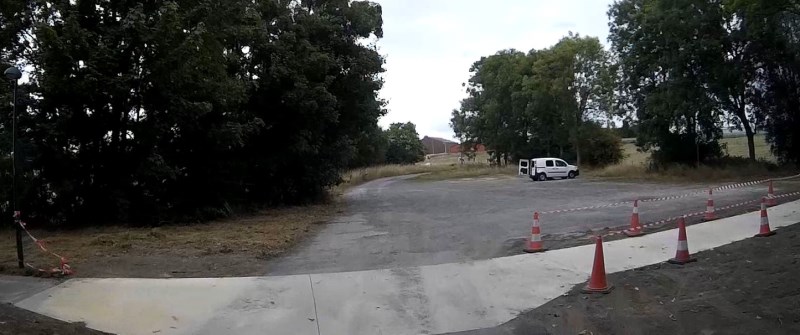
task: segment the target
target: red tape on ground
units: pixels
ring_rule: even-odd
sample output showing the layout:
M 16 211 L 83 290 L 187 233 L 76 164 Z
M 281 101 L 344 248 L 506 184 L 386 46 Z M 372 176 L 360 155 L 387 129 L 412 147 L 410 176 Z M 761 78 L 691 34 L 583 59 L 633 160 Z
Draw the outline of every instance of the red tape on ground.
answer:
M 19 220 L 20 213 L 16 212 L 14 215 L 14 219 L 18 222 L 18 224 L 21 228 L 31 239 L 39 248 L 43 252 L 47 254 L 51 255 L 59 259 L 59 268 L 54 268 L 50 271 L 45 270 L 34 266 L 29 263 L 24 263 L 28 267 L 41 272 L 58 273 L 62 275 L 69 275 L 74 274 L 66 258 L 47 249 L 45 245 L 45 241 L 36 238 L 27 230 L 26 225 L 23 221 Z

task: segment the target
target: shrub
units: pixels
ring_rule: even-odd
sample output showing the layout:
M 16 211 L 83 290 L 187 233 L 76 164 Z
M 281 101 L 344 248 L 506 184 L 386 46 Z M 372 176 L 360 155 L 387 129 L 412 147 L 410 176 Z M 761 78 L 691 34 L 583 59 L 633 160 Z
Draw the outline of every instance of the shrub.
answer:
M 584 139 L 581 150 L 582 156 L 582 164 L 597 167 L 602 167 L 619 163 L 624 159 L 624 155 L 621 138 L 612 131 L 614 130 L 602 128 L 598 124 L 590 123 L 583 130 Z
M 652 156 L 652 168 L 656 169 L 662 165 L 673 163 L 692 165 L 696 163 L 699 155 L 700 164 L 721 159 L 724 155 L 723 147 L 717 140 L 696 143 L 695 137 L 690 134 L 670 134 L 664 138 L 664 140 L 660 147 L 653 151 Z

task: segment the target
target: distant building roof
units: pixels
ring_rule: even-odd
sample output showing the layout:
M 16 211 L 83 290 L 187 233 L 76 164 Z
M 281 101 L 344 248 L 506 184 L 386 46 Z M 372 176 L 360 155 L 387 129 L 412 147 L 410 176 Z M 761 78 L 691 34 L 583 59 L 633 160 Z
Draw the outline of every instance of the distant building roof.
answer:
M 423 139 L 423 140 L 427 138 L 428 139 L 442 142 L 447 143 L 457 143 L 457 142 L 450 140 L 442 138 L 437 137 L 425 136 Z

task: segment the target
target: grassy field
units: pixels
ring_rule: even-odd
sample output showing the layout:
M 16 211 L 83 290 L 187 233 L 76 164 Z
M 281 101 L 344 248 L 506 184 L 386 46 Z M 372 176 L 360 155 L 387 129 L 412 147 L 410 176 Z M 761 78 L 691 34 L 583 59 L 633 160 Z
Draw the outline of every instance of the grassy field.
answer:
M 721 140 L 721 143 L 727 146 L 727 154 L 733 157 L 748 157 L 748 153 L 747 138 L 743 136 L 739 137 L 725 138 Z M 754 136 L 756 158 L 774 162 L 776 159 L 771 152 L 768 144 L 764 135 L 763 134 Z
M 732 157 L 748 157 L 747 137 L 739 137 L 723 138 L 720 142 L 724 147 L 728 155 Z M 636 145 L 632 142 L 628 141 L 622 145 L 626 158 L 622 164 L 644 164 L 649 157 L 649 153 L 643 153 L 638 151 Z M 756 155 L 757 159 L 761 159 L 772 162 L 776 161 L 775 157 L 771 154 L 769 147 L 764 135 L 756 135 L 754 139 Z
M 650 154 L 641 152 L 637 148 L 634 143 L 627 141 L 623 145 L 625 156 L 624 161 L 616 165 L 597 170 L 587 171 L 588 177 L 615 179 L 655 179 L 669 181 L 686 181 L 690 182 L 710 180 L 740 180 L 744 177 L 765 177 L 786 175 L 787 171 L 780 169 L 776 171 L 768 170 L 764 164 L 757 163 L 731 168 L 716 168 L 705 166 L 697 168 L 685 166 L 675 166 L 657 173 L 651 173 L 647 171 L 647 165 Z M 721 143 L 730 157 L 748 157 L 747 137 L 722 138 Z M 756 159 L 775 163 L 776 159 L 769 151 L 769 147 L 763 135 L 757 135 L 755 139 Z

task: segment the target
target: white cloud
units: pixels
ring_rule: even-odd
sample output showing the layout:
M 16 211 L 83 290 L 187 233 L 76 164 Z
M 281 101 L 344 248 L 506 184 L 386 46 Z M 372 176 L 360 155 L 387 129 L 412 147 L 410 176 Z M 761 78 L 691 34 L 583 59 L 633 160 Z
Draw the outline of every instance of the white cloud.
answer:
M 500 50 L 512 48 L 524 51 L 549 47 L 570 31 L 596 37 L 605 42 L 608 30 L 606 13 L 611 0 L 386 0 L 374 0 L 383 6 L 384 38 L 377 42 L 381 52 L 387 59 L 384 87 L 380 95 L 389 101 L 389 113 L 379 122 L 385 127 L 394 122 L 414 122 L 421 136 L 425 135 L 452 138 L 453 134 L 448 125 L 451 112 L 466 95 L 461 84 L 469 78 L 469 67 L 482 56 L 490 55 Z

